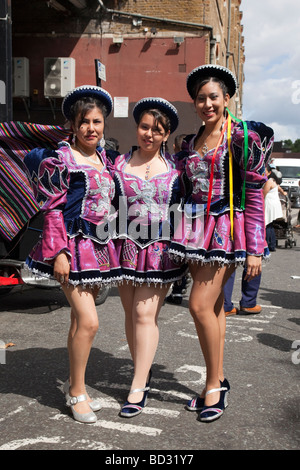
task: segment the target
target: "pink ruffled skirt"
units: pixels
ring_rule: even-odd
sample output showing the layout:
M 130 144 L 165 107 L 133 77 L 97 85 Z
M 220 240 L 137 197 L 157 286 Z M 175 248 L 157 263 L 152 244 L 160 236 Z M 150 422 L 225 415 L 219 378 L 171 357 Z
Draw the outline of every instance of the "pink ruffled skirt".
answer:
M 116 250 L 118 255 L 122 271 L 123 278 L 128 281 L 131 281 L 135 284 L 168 284 L 180 279 L 187 273 L 188 266 L 180 260 L 171 259 L 169 255 L 169 248 L 170 242 L 166 241 L 157 241 L 148 246 L 142 248 L 137 245 L 130 239 L 120 239 L 115 241 Z
M 81 235 L 77 235 L 76 237 L 68 238 L 68 247 L 71 255 L 70 266 L 69 283 L 75 286 L 80 285 L 84 287 L 100 287 L 104 285 L 115 285 L 122 281 L 122 275 L 120 266 L 114 243 L 111 239 L 107 244 L 100 244 L 89 238 L 86 238 Z M 36 274 L 51 278 L 53 277 L 53 263 L 44 260 L 42 249 L 42 241 L 40 240 L 32 250 L 26 261 L 28 268 Z
M 244 212 L 235 211 L 233 220 L 234 226 L 232 239 L 231 234 L 231 224 L 229 211 L 220 215 L 209 215 L 208 219 L 204 218 L 185 219 L 183 216 L 181 225 L 177 228 L 170 246 L 169 253 L 173 259 L 179 259 L 187 261 L 205 263 L 212 263 L 216 262 L 221 265 L 228 264 L 232 264 L 239 265 L 244 263 L 248 254 L 247 250 L 244 223 Z M 267 258 L 269 255 L 267 243 L 262 257 Z

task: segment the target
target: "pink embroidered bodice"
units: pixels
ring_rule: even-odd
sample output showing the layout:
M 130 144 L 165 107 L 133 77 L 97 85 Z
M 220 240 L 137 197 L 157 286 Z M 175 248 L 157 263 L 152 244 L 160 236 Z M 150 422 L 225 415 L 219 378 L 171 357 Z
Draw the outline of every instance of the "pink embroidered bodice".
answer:
M 146 180 L 130 173 L 127 169 L 127 164 L 131 156 L 131 152 L 129 153 L 117 156 L 109 167 L 115 182 L 119 208 L 119 235 L 127 236 L 139 244 L 144 246 L 158 239 L 169 239 L 172 232 L 168 231 L 164 232 L 164 227 L 171 227 L 170 214 L 170 208 L 177 207 L 183 193 L 182 176 L 184 169 L 183 161 L 179 161 L 174 157 L 167 155 L 163 157 L 166 165 L 166 171 L 151 178 Z M 127 208 L 127 216 L 124 217 L 125 205 Z
M 265 241 L 264 236 L 264 201 L 262 193 L 262 187 L 267 179 L 265 167 L 271 155 L 274 138 L 273 130 L 261 123 L 252 121 L 247 123 L 248 135 L 248 157 L 246 163 L 244 157 L 244 131 L 242 123 L 234 123 L 231 132 L 231 149 L 233 157 L 233 210 L 238 211 L 244 210 L 245 218 L 245 234 L 247 242 L 247 253 L 258 254 L 263 253 Z M 186 157 L 186 173 L 191 185 L 191 192 L 184 202 L 196 207 L 202 205 L 201 211 L 206 211 L 208 199 L 212 157 L 215 150 L 209 151 L 203 156 L 194 150 L 195 134 L 186 137 L 182 147 Z M 209 214 L 218 215 L 230 210 L 229 155 L 226 131 L 223 140 L 217 151 L 213 171 L 212 197 Z M 245 208 L 241 207 L 242 192 L 245 179 Z
M 32 150 L 25 158 L 25 163 L 29 172 L 34 193 L 41 209 L 44 213 L 43 246 L 45 258 L 50 259 L 63 250 L 67 251 L 67 237 L 74 237 L 80 234 L 99 243 L 105 243 L 114 236 L 115 228 L 110 226 L 113 210 L 111 203 L 115 192 L 115 186 L 112 178 L 106 166 L 106 155 L 103 149 L 99 152 L 104 167 L 100 170 L 90 165 L 78 165 L 67 142 L 61 142 L 57 151 L 39 148 Z

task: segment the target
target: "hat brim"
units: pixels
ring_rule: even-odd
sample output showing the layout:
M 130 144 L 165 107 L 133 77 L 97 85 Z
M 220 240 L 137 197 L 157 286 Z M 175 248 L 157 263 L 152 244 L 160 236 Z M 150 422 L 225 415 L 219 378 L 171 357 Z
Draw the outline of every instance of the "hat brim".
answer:
M 176 129 L 178 127 L 179 121 L 177 110 L 171 103 L 166 100 L 162 98 L 156 97 L 147 97 L 149 98 L 144 98 L 137 102 L 133 110 L 133 117 L 138 124 L 141 113 L 147 110 L 152 109 L 158 109 L 162 112 L 167 115 L 170 121 L 170 133 L 173 133 Z
M 206 78 L 215 77 L 223 81 L 228 89 L 229 96 L 231 97 L 235 94 L 237 89 L 237 85 L 236 78 L 230 70 L 225 67 L 220 66 L 211 64 L 207 64 L 198 67 L 191 71 L 187 78 L 187 89 L 193 100 L 195 98 L 194 93 L 194 87 L 197 82 L 202 80 Z
M 111 95 L 107 91 L 100 87 L 89 85 L 83 85 L 72 90 L 66 95 L 62 103 L 62 112 L 65 118 L 69 120 L 70 118 L 70 109 L 73 104 L 80 99 L 88 97 L 94 98 L 102 102 L 105 107 L 107 111 L 107 116 L 110 114 L 113 108 L 113 101 Z

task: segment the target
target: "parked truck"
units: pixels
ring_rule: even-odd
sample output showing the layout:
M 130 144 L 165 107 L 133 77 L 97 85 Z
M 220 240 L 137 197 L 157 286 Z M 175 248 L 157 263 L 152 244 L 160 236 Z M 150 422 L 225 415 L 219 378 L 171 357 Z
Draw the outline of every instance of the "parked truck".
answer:
M 282 180 L 281 187 L 289 193 L 293 207 L 297 207 L 300 202 L 300 158 L 274 158 L 273 162 L 276 166 L 277 169 L 281 172 L 282 176 Z

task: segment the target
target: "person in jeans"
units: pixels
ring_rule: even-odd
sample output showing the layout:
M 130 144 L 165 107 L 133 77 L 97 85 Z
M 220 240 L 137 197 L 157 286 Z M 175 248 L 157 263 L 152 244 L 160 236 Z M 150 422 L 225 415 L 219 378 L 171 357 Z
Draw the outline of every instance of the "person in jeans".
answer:
M 261 281 L 261 274 L 249 281 L 245 280 L 246 267 L 244 267 L 241 283 L 241 298 L 239 304 L 239 309 L 235 308 L 232 299 L 232 294 L 234 285 L 235 277 L 235 272 L 232 274 L 226 283 L 223 290 L 224 292 L 224 307 L 226 316 L 233 315 L 238 313 L 243 314 L 257 314 L 261 312 L 261 306 L 257 304 L 257 296 Z

